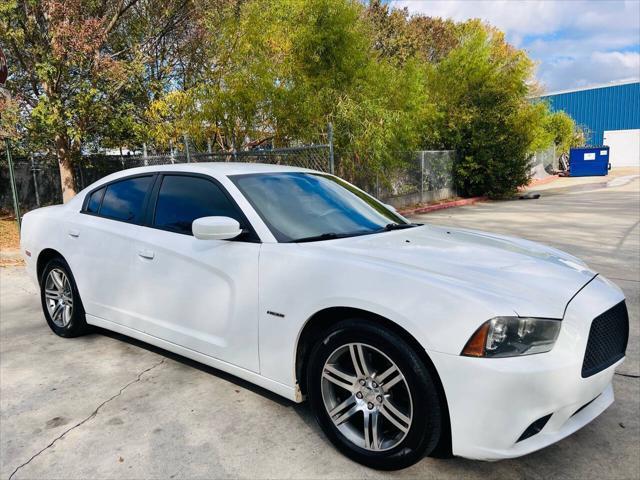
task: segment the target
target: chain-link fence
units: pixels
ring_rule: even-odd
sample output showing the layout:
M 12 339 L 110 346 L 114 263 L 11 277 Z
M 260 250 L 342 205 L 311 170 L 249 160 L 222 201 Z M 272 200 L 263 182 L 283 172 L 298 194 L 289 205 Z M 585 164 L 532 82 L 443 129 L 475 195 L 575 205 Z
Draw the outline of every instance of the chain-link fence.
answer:
M 141 166 L 186 163 L 211 162 L 238 162 L 289 165 L 333 173 L 332 145 L 313 145 L 288 148 L 240 151 L 236 152 L 195 152 L 187 148 L 164 155 L 87 155 L 77 161 L 74 170 L 75 187 L 77 192 L 109 174 L 122 170 Z M 454 151 L 421 151 L 401 155 L 402 159 L 395 168 L 376 172 L 365 172 L 355 183 L 369 193 L 399 208 L 409 205 L 454 197 L 452 169 L 454 157 Z M 18 203 L 22 213 L 43 206 L 61 203 L 60 176 L 57 160 L 52 157 L 34 157 L 30 158 L 15 158 L 13 162 Z M 9 179 L 7 159 L 2 158 L 0 162 L 0 211 L 7 215 L 13 210 L 11 185 Z
M 373 176 L 365 184 L 360 186 L 372 195 L 393 205 L 397 208 L 402 208 L 411 205 L 436 201 L 454 197 L 455 193 L 453 178 L 453 169 L 455 157 L 455 151 L 420 151 L 401 154 L 402 161 L 394 167 L 381 170 Z
M 559 160 L 556 154 L 556 147 L 554 145 L 546 149 L 537 151 L 533 155 L 531 161 L 531 168 L 532 178 L 537 179 L 541 179 L 553 174 L 559 170 Z
M 278 149 L 260 149 L 232 152 L 194 152 L 187 148 L 164 155 L 85 155 L 75 163 L 74 170 L 75 190 L 79 191 L 96 181 L 112 173 L 125 169 L 143 166 L 183 163 L 222 162 L 260 163 L 295 166 L 326 172 L 333 172 L 332 146 L 328 145 L 312 145 Z M 24 158 L 16 157 L 13 161 L 17 200 L 22 213 L 39 207 L 63 202 L 60 186 L 60 175 L 57 160 L 53 157 L 40 157 Z M 7 215 L 13 210 L 12 193 L 7 159 L 3 157 L 0 161 L 0 212 Z

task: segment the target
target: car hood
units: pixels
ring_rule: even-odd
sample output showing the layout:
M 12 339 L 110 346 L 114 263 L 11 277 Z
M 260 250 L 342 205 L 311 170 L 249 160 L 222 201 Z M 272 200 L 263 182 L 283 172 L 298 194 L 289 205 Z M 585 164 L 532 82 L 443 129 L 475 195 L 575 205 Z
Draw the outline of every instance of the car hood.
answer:
M 498 297 L 517 315 L 550 318 L 562 318 L 567 304 L 576 293 L 596 275 L 584 262 L 566 253 L 531 241 L 471 230 L 426 225 L 412 228 L 382 233 L 314 243 L 314 245 L 377 262 L 383 261 L 390 266 L 416 270 L 449 283 L 452 288 L 463 288 L 466 292 L 475 291 L 479 296 Z

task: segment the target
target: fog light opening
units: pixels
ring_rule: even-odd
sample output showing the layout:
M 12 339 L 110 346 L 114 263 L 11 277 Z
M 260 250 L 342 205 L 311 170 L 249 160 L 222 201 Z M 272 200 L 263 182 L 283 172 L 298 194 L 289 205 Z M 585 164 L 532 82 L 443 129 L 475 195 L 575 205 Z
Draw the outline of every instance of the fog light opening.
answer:
M 551 418 L 552 414 L 549 414 L 540 418 L 532 423 L 522 434 L 519 438 L 516 443 L 531 437 L 539 433 L 545 426 L 550 418 Z

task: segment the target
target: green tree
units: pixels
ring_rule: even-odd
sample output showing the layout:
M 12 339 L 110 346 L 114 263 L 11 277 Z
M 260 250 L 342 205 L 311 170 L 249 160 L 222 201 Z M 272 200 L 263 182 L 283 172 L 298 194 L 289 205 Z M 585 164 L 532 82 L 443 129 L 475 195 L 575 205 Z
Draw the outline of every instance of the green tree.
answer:
M 203 45 L 206 66 L 199 83 L 190 89 L 169 91 L 152 104 L 148 114 L 154 135 L 166 142 L 184 130 L 195 136 L 210 135 L 215 138 L 217 147 L 224 150 L 241 149 L 267 139 L 277 146 L 318 141 L 319 133 L 325 131 L 328 122 L 334 122 L 336 135 L 335 140 L 342 173 L 353 178 L 367 169 L 374 171 L 397 160 L 399 151 L 417 149 L 426 125 L 434 111 L 425 88 L 426 74 L 424 61 L 410 58 L 401 65 L 391 59 L 377 56 L 369 22 L 361 2 L 344 0 L 261 0 L 233 5 L 214 11 L 203 9 L 201 19 L 208 37 L 216 39 Z
M 22 104 L 22 133 L 37 145 L 55 152 L 58 158 L 63 196 L 65 201 L 74 195 L 73 163 L 79 157 L 83 144 L 109 135 L 108 126 L 113 125 L 113 117 L 119 117 L 121 126 L 133 112 L 122 108 L 123 101 L 136 100 L 132 105 L 137 105 L 151 88 L 146 75 L 150 59 L 158 59 L 157 52 L 163 50 L 165 41 L 171 33 L 176 31 L 189 12 L 187 0 L 174 0 L 164 3 L 162 8 L 150 0 L 120 0 L 109 2 L 90 0 L 8 0 L 0 8 L 0 35 L 6 43 L 12 72 L 7 86 L 19 94 Z M 159 70 L 168 64 L 164 60 Z
M 529 179 L 529 158 L 546 111 L 543 106 L 534 104 L 527 99 L 529 88 L 527 82 L 532 76 L 533 63 L 522 50 L 518 50 L 506 43 L 502 33 L 477 21 L 470 21 L 461 29 L 460 44 L 432 69 L 429 85 L 436 96 L 440 114 L 437 128 L 441 137 L 437 146 L 457 149 L 458 158 L 454 173 L 458 191 L 465 195 L 487 195 L 498 198 L 510 195 L 519 186 L 526 184 Z
M 576 130 L 567 116 L 550 113 L 547 105 L 527 99 L 537 86 L 531 83 L 533 64 L 524 52 L 508 45 L 500 32 L 478 21 L 458 23 L 399 11 L 374 0 L 367 5 L 357 0 L 170 0 L 161 4 L 152 0 L 64 0 L 10 0 L 0 5 L 0 33 L 7 45 L 12 71 L 9 87 L 16 93 L 21 117 L 18 130 L 32 147 L 57 153 L 65 200 L 73 194 L 73 163 L 80 153 L 108 146 L 139 146 L 144 141 L 159 149 L 181 143 L 183 133 L 198 141 L 212 139 L 216 148 L 225 151 L 248 148 L 267 142 L 277 146 L 316 142 L 330 121 L 334 124 L 339 172 L 353 180 L 363 181 L 401 165 L 404 151 L 435 148 L 456 149 L 459 155 L 455 168 L 457 187 L 462 194 L 504 196 L 528 181 L 528 160 L 533 150 L 555 143 L 563 150 L 576 139 Z
M 366 10 L 366 17 L 370 24 L 370 31 L 373 38 L 373 46 L 375 50 L 381 57 L 390 59 L 402 65 L 410 59 L 418 58 L 423 61 L 433 64 L 443 59 L 448 53 L 459 45 L 459 31 L 462 24 L 457 24 L 451 20 L 421 15 L 410 16 L 407 8 L 401 9 L 393 8 L 379 0 L 372 0 Z
M 548 132 L 552 139 L 553 144 L 555 144 L 557 153 L 567 153 L 570 148 L 584 144 L 584 135 L 580 128 L 576 125 L 575 121 L 564 111 L 556 111 L 558 112 L 549 113 L 545 116 L 543 128 Z

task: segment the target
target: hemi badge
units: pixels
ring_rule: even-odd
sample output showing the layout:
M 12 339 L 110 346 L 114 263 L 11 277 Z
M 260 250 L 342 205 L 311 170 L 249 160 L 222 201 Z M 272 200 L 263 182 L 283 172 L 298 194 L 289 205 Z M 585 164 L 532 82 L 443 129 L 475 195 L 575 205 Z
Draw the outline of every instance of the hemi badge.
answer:
M 25 252 L 26 256 L 31 257 L 31 252 L 29 250 L 25 250 Z
M 272 315 L 278 317 L 284 318 L 285 316 L 284 314 L 272 311 L 267 311 L 267 314 Z

